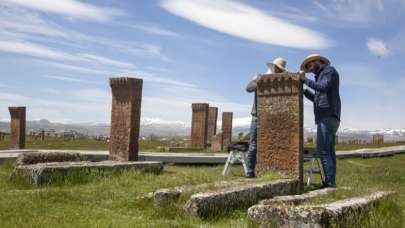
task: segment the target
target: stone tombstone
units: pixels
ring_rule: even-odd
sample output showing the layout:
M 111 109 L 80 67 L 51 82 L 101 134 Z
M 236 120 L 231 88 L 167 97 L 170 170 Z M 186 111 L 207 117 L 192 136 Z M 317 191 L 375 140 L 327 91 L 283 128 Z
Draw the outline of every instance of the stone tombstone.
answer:
M 216 133 L 217 128 L 217 124 L 218 108 L 216 107 L 209 107 L 208 120 L 207 138 L 209 142 L 210 141 L 211 143 L 211 139 Z
M 192 106 L 192 116 L 191 137 L 191 145 L 194 147 L 200 147 L 205 148 L 207 145 L 207 139 L 208 121 L 209 105 L 206 103 L 193 103 Z
M 278 74 L 268 74 L 258 81 L 257 98 L 258 124 L 257 127 L 257 165 L 256 170 L 258 176 L 269 170 L 281 171 L 299 179 L 301 184 L 303 179 L 303 88 L 299 73 L 282 73 Z
M 373 137 L 372 142 L 374 144 L 384 144 L 384 135 L 382 134 L 375 134 L 371 137 Z
M 110 78 L 110 84 L 112 91 L 112 100 L 111 123 L 110 135 L 109 152 L 109 159 L 119 161 L 134 161 L 138 160 L 138 143 L 140 124 L 141 109 L 142 89 L 143 79 L 124 77 L 120 77 L 118 78 Z
M 211 138 L 211 151 L 215 152 L 222 151 L 223 149 L 223 135 L 221 131 L 220 133 L 219 133 L 215 135 Z
M 24 149 L 25 147 L 25 139 L 26 117 L 26 107 L 9 107 L 9 111 L 11 116 L 10 129 L 10 140 L 11 146 L 10 144 L 11 149 Z
M 223 112 L 222 115 L 222 126 L 221 126 L 223 137 L 222 150 L 227 150 L 228 147 L 231 142 L 232 138 L 232 129 L 233 113 L 231 112 Z

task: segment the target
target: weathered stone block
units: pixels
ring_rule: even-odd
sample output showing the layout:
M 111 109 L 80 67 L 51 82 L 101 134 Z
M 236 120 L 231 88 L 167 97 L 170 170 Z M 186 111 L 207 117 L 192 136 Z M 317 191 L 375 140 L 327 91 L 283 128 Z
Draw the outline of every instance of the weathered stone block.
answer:
M 337 188 L 323 188 L 325 189 L 321 189 L 312 191 L 302 194 L 298 195 L 294 195 L 278 196 L 270 199 L 266 199 L 259 202 L 259 204 L 266 205 L 270 205 L 287 204 L 296 205 L 303 202 L 304 201 L 312 198 L 317 197 L 328 194 L 329 193 L 333 191 L 337 190 Z
M 10 129 L 10 138 L 11 146 L 10 144 L 11 149 L 24 149 L 25 147 L 25 139 L 26 117 L 26 107 L 9 107 L 9 111 L 11 116 Z
M 119 161 L 133 161 L 138 160 L 138 144 L 141 110 L 142 88 L 142 79 L 123 77 L 119 78 L 110 78 L 110 84 L 112 91 L 112 100 L 111 123 L 110 137 L 109 150 L 110 154 L 109 159 Z
M 217 107 L 209 107 L 208 119 L 208 123 L 207 136 L 208 141 L 211 141 L 212 137 L 216 134 L 217 127 L 217 123 L 218 109 Z
M 231 143 L 232 137 L 232 129 L 233 117 L 233 113 L 231 112 L 223 112 L 222 115 L 222 125 L 221 127 L 223 136 L 222 150 L 226 150 Z
M 26 165 L 30 165 L 39 163 L 60 162 L 84 161 L 85 160 L 83 156 L 78 153 L 56 152 L 26 152 L 19 155 L 18 156 L 16 162 L 16 166 Z
M 193 103 L 192 106 L 192 116 L 191 137 L 191 143 L 193 147 L 201 147 L 205 148 L 207 145 L 207 141 L 208 119 L 208 115 L 209 105 L 206 103 Z
M 205 183 L 196 185 L 186 186 L 181 186 L 170 188 L 160 189 L 152 193 L 154 201 L 155 208 L 156 207 L 163 207 L 168 204 L 168 203 L 176 200 L 180 198 L 181 194 L 186 193 L 194 192 L 197 191 L 201 191 L 208 188 L 212 189 L 213 188 L 221 188 L 239 186 L 245 185 L 248 183 L 255 183 L 254 180 L 246 179 L 241 179 L 243 180 L 229 181 L 223 181 L 211 183 Z
M 257 99 L 258 123 L 257 130 L 257 163 L 256 170 L 258 176 L 269 170 L 276 170 L 294 176 L 302 182 L 303 178 L 303 98 L 302 81 L 299 74 L 289 73 L 264 75 L 258 82 Z
M 248 209 L 248 216 L 255 222 L 264 225 L 271 225 L 275 227 L 287 228 L 292 227 L 305 227 L 309 228 L 316 227 L 328 227 L 333 223 L 339 223 L 347 217 L 352 215 L 357 212 L 367 212 L 371 205 L 375 204 L 378 201 L 394 193 L 390 191 L 378 191 L 362 197 L 356 197 L 338 201 L 327 204 L 302 206 L 280 205 L 281 204 L 273 205 L 257 205 L 253 206 Z
M 183 207 L 184 210 L 194 216 L 199 217 L 205 217 L 237 208 L 241 206 L 247 206 L 255 204 L 260 200 L 280 195 L 298 194 L 299 186 L 298 180 L 293 180 L 288 179 L 284 180 L 280 180 L 269 182 L 248 185 L 248 186 L 237 187 L 226 189 L 219 191 L 213 191 L 205 193 L 193 194 Z
M 57 175 L 57 177 L 63 177 L 73 172 L 78 171 L 85 171 L 96 170 L 100 171 L 115 170 L 121 170 L 130 169 L 137 170 L 159 174 L 163 169 L 163 162 L 141 161 L 137 161 L 133 162 L 129 161 L 125 162 L 119 161 L 110 161 L 92 162 L 82 161 L 80 162 L 62 162 L 40 163 L 29 165 L 16 166 L 11 176 L 12 177 L 21 177 L 26 178 L 32 183 L 39 185 L 51 182 L 53 176 Z

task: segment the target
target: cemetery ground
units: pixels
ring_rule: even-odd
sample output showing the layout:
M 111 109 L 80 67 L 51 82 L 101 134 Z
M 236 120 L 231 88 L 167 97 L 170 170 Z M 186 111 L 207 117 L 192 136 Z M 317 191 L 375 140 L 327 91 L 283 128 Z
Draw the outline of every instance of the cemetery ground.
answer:
M 35 140 L 32 136 L 26 136 L 26 149 L 57 149 L 80 150 L 108 150 L 108 141 L 99 141 L 92 138 L 68 139 L 46 136 L 43 141 L 39 139 Z M 161 149 L 165 147 L 169 147 L 172 143 L 177 144 L 184 140 L 179 137 L 170 137 L 165 140 L 157 139 L 153 139 L 139 140 L 139 151 L 146 151 L 161 152 Z M 405 142 L 387 142 L 383 144 L 336 144 L 336 150 L 340 150 L 344 151 L 349 150 L 353 150 L 365 148 L 376 148 L 394 146 L 405 145 Z M 0 141 L 0 150 L 6 150 L 10 148 L 9 135 L 6 135 L 4 140 Z M 183 149 L 179 148 L 177 152 L 181 152 L 200 151 L 199 148 L 185 148 Z M 306 144 L 304 148 L 312 148 L 315 146 L 312 144 Z M 171 152 L 176 152 L 175 150 Z
M 118 173 L 106 173 L 102 174 L 95 172 L 89 174 L 75 173 L 61 181 L 39 187 L 35 187 L 22 181 L 10 181 L 9 176 L 14 166 L 14 162 L 8 162 L 0 165 L 0 227 L 148 227 L 258 227 L 250 221 L 246 213 L 247 208 L 242 208 L 203 219 L 195 218 L 184 212 L 181 207 L 191 193 L 183 195 L 177 202 L 160 209 L 154 208 L 152 199 L 144 198 L 145 194 L 163 188 L 186 185 L 195 185 L 201 183 L 211 183 L 215 181 L 227 181 L 242 178 L 242 166 L 233 166 L 229 176 L 224 177 L 220 175 L 223 166 L 180 166 L 166 165 L 162 174 L 158 175 L 129 171 Z M 314 203 L 333 201 L 354 196 L 359 196 L 377 190 L 391 190 L 398 191 L 395 195 L 381 202 L 367 214 L 357 219 L 348 220 L 345 227 L 404 227 L 405 203 L 405 153 L 388 157 L 363 159 L 359 158 L 351 159 L 338 159 L 337 164 L 337 182 L 339 187 L 350 185 L 351 189 L 340 189 L 325 196 L 308 201 Z M 258 180 L 273 180 L 281 177 L 273 173 L 269 173 Z M 315 179 L 313 183 L 319 183 L 319 179 Z

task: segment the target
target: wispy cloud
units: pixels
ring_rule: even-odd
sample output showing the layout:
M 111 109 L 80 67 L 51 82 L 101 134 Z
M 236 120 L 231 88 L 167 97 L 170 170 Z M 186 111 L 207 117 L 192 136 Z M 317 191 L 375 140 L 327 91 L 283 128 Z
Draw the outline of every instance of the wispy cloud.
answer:
M 171 62 L 170 58 L 163 54 L 159 45 L 134 41 L 118 40 L 100 36 L 96 37 L 90 34 L 76 31 L 63 26 L 46 19 L 43 15 L 35 11 L 14 6 L 3 7 L 0 16 L 0 37 L 4 40 L 15 42 L 24 42 L 26 45 L 32 42 L 38 42 L 43 44 L 41 49 L 51 49 L 50 45 L 55 44 L 59 47 L 66 47 L 84 50 L 90 49 L 95 45 L 102 45 L 108 49 L 128 54 L 151 58 L 157 58 L 167 62 Z M 135 68 L 130 64 L 100 56 L 96 56 L 90 53 L 85 61 L 90 59 L 97 62 L 105 64 L 110 64 L 117 67 L 126 67 Z M 176 34 L 158 27 L 150 27 L 148 31 L 162 34 L 175 36 Z M 68 58 L 72 59 L 72 55 Z M 144 29 L 148 29 L 146 26 Z
M 11 4 L 20 6 L 48 13 L 61 15 L 66 16 L 70 18 L 77 19 L 88 20 L 102 22 L 111 21 L 114 17 L 119 16 L 125 15 L 125 12 L 123 10 L 114 8 L 101 7 L 94 5 L 74 0 L 37 0 L 33 1 L 19 0 L 3 0 L 3 3 Z
M 171 85 L 176 87 L 174 89 L 178 89 L 177 87 L 181 87 L 196 88 L 196 85 L 193 84 L 188 82 L 184 81 L 177 80 L 169 77 L 164 77 L 155 75 L 155 74 L 143 71 L 127 71 L 122 73 L 122 76 L 129 77 L 142 78 L 144 81 L 162 84 Z
M 128 68 L 135 68 L 135 66 L 133 64 L 121 61 L 120 61 L 105 57 L 92 54 L 82 53 L 77 55 L 91 61 L 93 61 L 101 64 L 105 64 L 117 67 Z
M 27 42 L 1 41 L 0 39 L 0 51 L 18 54 L 31 56 L 44 58 L 51 59 L 68 60 L 72 60 L 76 59 L 72 55 L 62 52 L 50 49 L 50 48 L 40 45 Z
M 337 20 L 345 22 L 354 23 L 357 25 L 371 25 L 371 22 L 377 21 L 382 19 L 382 14 L 386 9 L 384 3 L 388 3 L 381 0 L 325 0 L 326 1 L 313 0 L 313 5 L 319 9 L 329 18 L 333 20 Z M 374 16 L 379 13 L 379 18 Z M 403 0 L 394 0 L 398 2 Z
M 157 26 L 147 25 L 131 25 L 130 27 L 146 32 L 154 35 L 165 36 L 174 37 L 178 37 L 181 36 L 177 33 L 170 30 L 165 29 Z
M 390 53 L 389 52 L 388 48 L 387 48 L 385 43 L 381 40 L 373 38 L 369 38 L 371 39 L 368 39 L 367 44 L 368 50 L 373 54 L 379 56 L 386 56 Z
M 61 76 L 51 75 L 49 76 L 43 76 L 46 78 L 56 80 L 62 81 L 82 83 L 92 84 L 96 84 L 96 82 L 94 81 L 87 80 L 71 77 Z
M 113 74 L 114 72 L 86 67 L 75 65 L 57 62 L 44 60 L 34 60 L 34 62 L 39 64 L 44 65 L 48 67 L 58 68 L 76 72 L 79 72 L 89 74 L 106 75 Z
M 0 41 L 0 51 L 17 54 L 37 57 L 54 60 L 65 60 L 77 62 L 78 61 L 86 61 L 95 64 L 101 64 L 108 65 L 121 68 L 127 68 L 132 69 L 136 67 L 132 64 L 93 54 L 85 53 L 77 53 L 73 54 L 58 50 L 48 48 L 48 47 L 37 44 L 30 42 Z
M 241 3 L 227 0 L 219 1 L 207 1 L 199 0 L 195 1 L 179 0 L 166 0 L 161 3 L 162 8 L 173 14 L 194 22 L 198 24 L 217 31 L 256 42 L 271 44 L 280 46 L 304 49 L 322 49 L 331 46 L 331 43 L 324 34 L 312 30 L 289 22 L 284 20 L 267 14 L 263 11 L 248 5 Z

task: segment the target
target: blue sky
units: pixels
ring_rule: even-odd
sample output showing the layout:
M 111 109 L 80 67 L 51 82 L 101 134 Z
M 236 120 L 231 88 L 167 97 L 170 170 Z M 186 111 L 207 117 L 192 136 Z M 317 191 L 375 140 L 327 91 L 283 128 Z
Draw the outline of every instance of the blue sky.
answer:
M 405 40 L 405 0 L 359 0 L 261 1 L 257 0 L 243 1 L 196 0 L 126 1 L 100 0 L 96 1 L 54 0 L 0 0 L 0 66 L 2 70 L 0 85 L 0 120 L 9 120 L 8 105 L 24 105 L 28 107 L 27 117 L 34 120 L 44 118 L 57 122 L 109 122 L 111 99 L 108 77 L 127 76 L 144 78 L 142 117 L 173 121 L 191 121 L 191 102 L 207 102 L 223 111 L 233 111 L 236 122 L 248 120 L 253 97 L 244 90 L 246 84 L 255 74 L 265 72 L 265 62 L 282 55 L 287 61 L 289 71 L 298 71 L 302 59 L 312 53 L 319 53 L 328 57 L 341 75 L 342 128 L 372 129 L 377 128 L 405 128 L 404 112 L 405 76 L 404 70 Z M 305 125 L 310 126 L 314 125 L 311 104 L 305 101 Z

